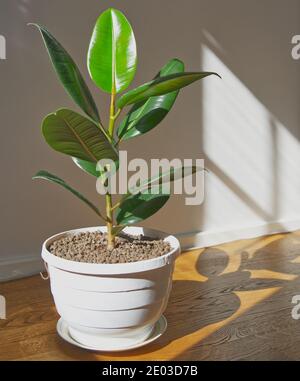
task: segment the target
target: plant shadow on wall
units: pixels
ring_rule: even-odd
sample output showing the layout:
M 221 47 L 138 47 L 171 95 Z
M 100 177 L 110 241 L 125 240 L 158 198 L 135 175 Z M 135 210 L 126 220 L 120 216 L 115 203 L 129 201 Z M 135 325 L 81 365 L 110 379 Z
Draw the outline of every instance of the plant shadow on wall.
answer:
M 261 327 L 259 323 L 260 318 L 265 328 L 265 333 L 272 325 L 274 317 L 277 321 L 277 325 L 283 329 L 283 334 L 286 334 L 282 326 L 288 324 L 292 327 L 299 323 L 291 318 L 291 302 L 292 296 L 300 292 L 300 234 L 286 235 L 282 234 L 278 239 L 274 236 L 265 244 L 264 238 L 256 240 L 248 246 L 240 246 L 235 253 L 228 253 L 222 246 L 193 252 L 184 254 L 178 260 L 171 296 L 165 315 L 168 321 L 168 331 L 158 341 L 143 348 L 129 352 L 109 353 L 110 357 L 125 357 L 151 355 L 159 359 L 168 351 L 178 353 L 176 359 L 190 359 L 194 348 L 198 348 L 194 356 L 206 358 L 207 354 L 207 346 L 216 342 L 223 342 L 221 338 L 213 339 L 215 333 L 224 330 L 224 344 L 229 340 L 229 325 L 234 322 L 235 326 L 241 321 L 245 332 L 250 323 L 248 317 L 244 317 L 245 312 L 251 309 L 251 317 L 254 311 L 258 311 L 258 320 L 253 319 L 256 325 L 253 329 L 258 331 Z M 277 334 L 279 329 L 267 333 L 262 340 Z M 274 308 L 275 313 L 270 316 L 270 308 Z M 250 302 L 245 299 L 251 294 Z M 176 274 L 180 277 L 185 279 L 176 279 Z

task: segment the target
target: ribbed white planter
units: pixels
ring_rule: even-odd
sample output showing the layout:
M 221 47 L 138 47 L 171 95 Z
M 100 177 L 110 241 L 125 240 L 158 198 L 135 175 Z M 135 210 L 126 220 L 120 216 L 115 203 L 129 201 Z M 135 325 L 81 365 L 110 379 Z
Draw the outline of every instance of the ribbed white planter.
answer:
M 107 227 L 93 227 L 68 231 L 52 236 L 44 242 L 42 249 L 42 258 L 47 264 L 50 277 L 51 289 L 58 314 L 68 323 L 70 335 L 78 342 L 88 346 L 104 346 L 109 350 L 117 347 L 121 349 L 140 343 L 148 338 L 153 328 L 154 324 L 158 321 L 166 307 L 170 293 L 175 259 L 180 253 L 180 245 L 178 240 L 173 236 L 158 231 L 137 227 L 129 227 L 123 230 L 128 234 L 137 235 L 142 234 L 149 237 L 161 238 L 170 243 L 172 249 L 169 253 L 154 259 L 122 264 L 95 264 L 78 262 L 67 260 L 54 256 L 47 249 L 52 242 L 67 235 L 72 235 L 87 231 L 91 232 L 99 230 L 105 232 Z

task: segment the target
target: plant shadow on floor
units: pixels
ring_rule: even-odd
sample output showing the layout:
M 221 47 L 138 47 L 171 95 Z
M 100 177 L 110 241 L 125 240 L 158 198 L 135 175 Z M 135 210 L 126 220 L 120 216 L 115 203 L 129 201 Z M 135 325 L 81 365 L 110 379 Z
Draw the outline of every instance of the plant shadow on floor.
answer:
M 295 275 L 294 279 L 286 280 L 271 279 L 267 280 L 257 278 L 247 281 L 245 277 L 236 279 L 239 286 L 234 288 L 237 291 L 257 290 L 265 288 L 281 286 L 279 290 L 262 302 L 255 304 L 248 313 L 240 315 L 233 321 L 216 331 L 206 338 L 176 356 L 175 360 L 263 360 L 299 360 L 300 354 L 300 338 L 299 321 L 292 318 L 291 314 L 293 306 L 292 299 L 294 295 L 300 294 L 300 239 L 285 237 L 269 244 L 259 249 L 251 256 L 247 252 L 243 252 L 241 266 L 242 272 L 249 272 L 246 270 L 266 270 L 283 274 Z
M 262 302 L 256 304 L 250 309 L 250 313 L 242 314 L 228 324 L 213 332 L 209 336 L 187 348 L 173 356 L 172 360 L 186 360 L 233 361 L 240 360 L 249 361 L 299 361 L 300 357 L 300 337 L 299 320 L 294 320 L 291 315 L 292 309 L 295 306 L 291 303 L 293 295 L 300 295 L 300 276 L 295 279 L 286 283 L 285 286 Z
M 240 308 L 240 299 L 234 292 L 263 290 L 268 288 L 281 287 L 288 285 L 291 281 L 284 279 L 251 277 L 251 270 L 266 270 L 291 274 L 300 273 L 300 263 L 290 263 L 300 255 L 300 242 L 292 249 L 287 250 L 288 243 L 283 238 L 281 243 L 277 241 L 257 250 L 251 258 L 245 250 L 241 255 L 242 259 L 237 271 L 223 273 L 229 262 L 229 256 L 226 251 L 215 248 L 209 248 L 200 254 L 196 263 L 196 269 L 199 274 L 206 277 L 207 281 L 183 280 L 177 280 L 173 281 L 173 287 L 168 307 L 165 313 L 168 323 L 168 330 L 158 341 L 143 348 L 125 353 L 111 354 L 111 356 L 119 357 L 139 355 L 154 352 L 164 347 L 174 340 L 181 338 L 194 333 L 211 324 L 221 322 L 233 315 Z M 286 249 L 286 255 L 280 254 Z M 280 260 L 277 255 L 281 255 Z

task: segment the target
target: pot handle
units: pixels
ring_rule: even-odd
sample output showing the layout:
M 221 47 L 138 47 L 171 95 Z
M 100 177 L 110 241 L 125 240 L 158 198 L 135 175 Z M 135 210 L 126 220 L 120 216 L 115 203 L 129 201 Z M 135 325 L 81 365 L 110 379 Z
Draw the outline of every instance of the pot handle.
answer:
M 47 276 L 46 274 L 45 276 L 43 272 L 40 272 L 40 275 L 43 280 L 48 280 L 50 277 L 48 269 L 48 266 L 46 262 L 44 261 L 43 261 Z

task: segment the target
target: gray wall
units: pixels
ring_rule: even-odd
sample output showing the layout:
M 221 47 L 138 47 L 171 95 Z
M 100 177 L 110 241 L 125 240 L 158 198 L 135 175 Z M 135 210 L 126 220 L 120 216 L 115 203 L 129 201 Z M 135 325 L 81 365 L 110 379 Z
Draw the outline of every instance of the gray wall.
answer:
M 221 145 L 214 146 L 214 137 L 209 131 L 223 132 L 221 143 L 226 143 L 226 124 L 235 138 L 228 148 L 242 147 L 236 139 L 245 143 L 242 125 L 252 112 L 254 130 L 264 125 L 255 126 L 256 114 L 264 110 L 283 135 L 284 151 L 291 145 L 294 178 L 299 176 L 299 158 L 297 151 L 299 141 L 300 61 L 293 61 L 290 54 L 292 34 L 300 34 L 300 0 L 256 0 L 128 0 L 116 1 L 94 0 L 0 0 L 0 33 L 7 39 L 7 61 L 0 61 L 1 96 L 1 160 L 2 166 L 0 207 L 1 213 L 1 244 L 0 257 L 39 255 L 41 242 L 49 235 L 71 228 L 96 225 L 99 221 L 87 208 L 65 191 L 47 183 L 31 181 L 31 177 L 38 169 L 46 169 L 64 178 L 96 202 L 103 203 L 96 194 L 94 180 L 77 169 L 68 158 L 51 150 L 42 139 L 39 126 L 44 115 L 62 106 L 75 108 L 56 79 L 38 32 L 31 27 L 26 26 L 26 22 L 37 22 L 45 25 L 62 43 L 72 55 L 86 77 L 102 113 L 107 112 L 108 98 L 102 95 L 88 78 L 85 62 L 88 43 L 93 25 L 99 13 L 111 5 L 124 11 L 134 28 L 137 41 L 139 62 L 134 85 L 149 80 L 168 59 L 178 57 L 185 61 L 187 70 L 223 70 L 223 82 L 213 78 L 205 80 L 205 85 L 196 84 L 182 92 L 173 111 L 157 129 L 144 136 L 127 143 L 124 148 L 130 150 L 130 157 L 210 157 L 211 172 L 206 193 L 212 195 L 207 204 L 197 207 L 186 207 L 182 197 L 177 196 L 158 214 L 145 222 L 146 226 L 173 232 L 227 229 L 238 227 L 242 221 L 251 225 L 268 220 L 272 221 L 299 218 L 300 207 L 293 193 L 288 204 L 282 206 L 276 215 L 271 213 L 277 205 L 268 203 L 269 194 L 248 194 L 245 188 L 239 194 L 241 185 L 229 179 L 237 174 L 225 150 L 223 157 L 228 164 L 226 176 L 218 183 L 222 173 Z M 271 166 L 274 161 L 271 156 L 270 167 L 265 168 L 266 173 L 259 174 L 256 184 L 273 188 L 279 169 Z M 217 94 L 223 94 L 226 101 L 232 96 L 232 102 L 211 102 Z M 238 87 L 242 92 L 245 103 L 249 99 L 249 110 L 240 103 Z M 256 145 L 255 140 L 249 148 L 255 161 Z M 271 167 L 275 173 L 271 179 L 264 180 Z M 243 151 L 240 158 L 234 158 L 235 163 L 243 163 Z M 292 173 L 288 181 L 282 173 L 282 183 L 292 180 Z M 299 193 L 299 182 L 291 185 Z M 240 114 L 242 109 L 243 113 L 238 121 L 233 117 Z M 203 97 L 208 90 L 207 102 Z M 268 136 L 263 138 L 268 145 Z

